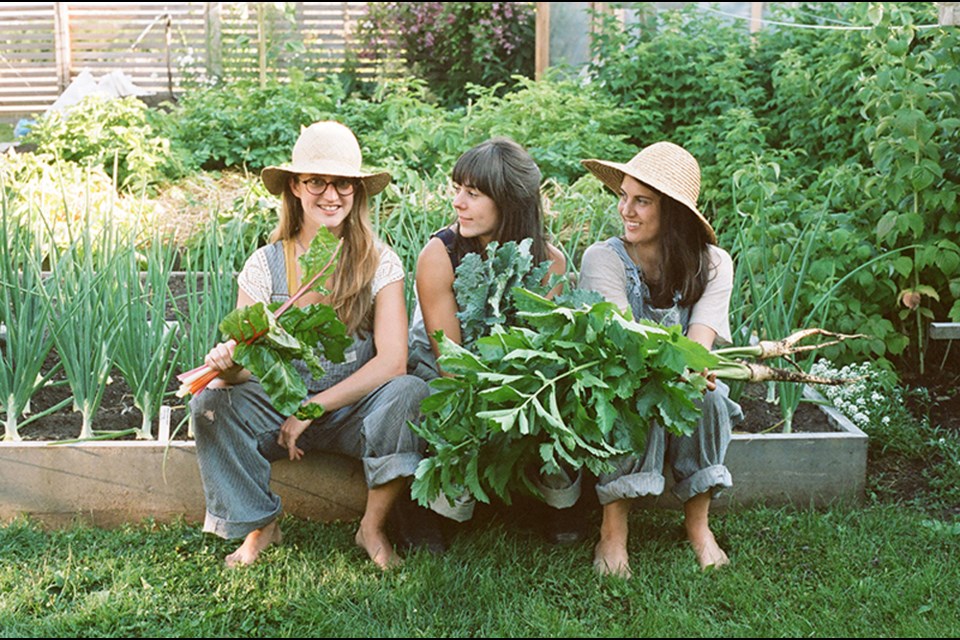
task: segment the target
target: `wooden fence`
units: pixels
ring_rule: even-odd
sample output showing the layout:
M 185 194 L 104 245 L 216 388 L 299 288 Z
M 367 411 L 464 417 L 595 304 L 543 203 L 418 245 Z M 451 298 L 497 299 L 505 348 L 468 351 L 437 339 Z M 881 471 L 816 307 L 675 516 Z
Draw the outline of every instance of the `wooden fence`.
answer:
M 178 94 L 187 83 L 217 76 L 226 79 L 286 76 L 293 67 L 308 74 L 341 71 L 349 57 L 349 33 L 365 12 L 365 2 L 230 3 L 219 2 L 123 3 L 107 2 L 31 2 L 0 5 L 0 121 L 10 122 L 46 110 L 78 74 L 88 69 L 96 78 L 119 69 L 136 85 L 162 98 Z M 371 64 L 353 69 L 361 76 L 376 72 Z

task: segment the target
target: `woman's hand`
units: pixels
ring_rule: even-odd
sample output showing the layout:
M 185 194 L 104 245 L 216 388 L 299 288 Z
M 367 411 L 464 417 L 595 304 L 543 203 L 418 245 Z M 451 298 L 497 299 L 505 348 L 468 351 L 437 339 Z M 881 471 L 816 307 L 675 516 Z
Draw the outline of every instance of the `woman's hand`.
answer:
M 707 390 L 712 391 L 717 389 L 716 381 L 716 372 L 711 372 L 707 369 L 704 369 L 700 374 L 705 378 L 707 383 L 705 392 Z
M 299 460 L 304 456 L 304 451 L 296 445 L 297 440 L 300 436 L 312 422 L 298 419 L 294 416 L 289 416 L 282 425 L 280 433 L 278 437 L 278 444 L 288 450 L 290 461 Z
M 236 366 L 233 360 L 233 355 L 237 342 L 231 339 L 226 342 L 220 343 L 213 347 L 205 357 L 204 364 L 213 369 L 221 372 L 226 371 Z

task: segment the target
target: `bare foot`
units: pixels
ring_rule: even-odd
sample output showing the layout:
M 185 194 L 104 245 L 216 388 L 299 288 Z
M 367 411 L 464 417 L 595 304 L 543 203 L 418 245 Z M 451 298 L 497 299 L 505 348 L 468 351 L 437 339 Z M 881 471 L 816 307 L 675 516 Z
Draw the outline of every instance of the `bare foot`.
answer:
M 372 527 L 365 527 L 362 523 L 355 536 L 355 543 L 365 550 L 372 561 L 383 570 L 394 569 L 402 564 L 402 558 L 395 553 L 393 546 L 383 531 Z
M 258 558 L 260 553 L 273 543 L 279 544 L 282 540 L 282 534 L 276 519 L 260 529 L 254 530 L 247 535 L 240 547 L 225 558 L 225 563 L 228 568 L 233 568 L 253 564 Z
M 710 568 L 717 568 L 721 566 L 729 564 L 729 559 L 725 552 L 720 548 L 713 535 L 709 530 L 705 535 L 696 539 L 691 538 L 690 541 L 702 570 L 706 570 Z
M 596 545 L 593 565 L 596 572 L 602 576 L 613 576 L 626 579 L 632 577 L 626 545 L 601 538 L 600 542 Z

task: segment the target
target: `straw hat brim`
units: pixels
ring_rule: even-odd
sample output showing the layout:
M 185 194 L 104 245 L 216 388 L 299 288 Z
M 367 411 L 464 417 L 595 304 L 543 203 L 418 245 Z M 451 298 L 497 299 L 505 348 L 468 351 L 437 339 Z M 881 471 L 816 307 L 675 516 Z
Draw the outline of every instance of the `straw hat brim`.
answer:
M 620 190 L 624 175 L 628 175 L 641 182 L 671 197 L 690 210 L 699 220 L 707 234 L 711 244 L 716 244 L 716 235 L 714 230 L 703 214 L 699 210 L 695 202 L 691 202 L 688 198 L 679 193 L 667 176 L 662 175 L 655 171 L 646 171 L 642 168 L 625 164 L 593 159 L 580 161 L 584 166 L 612 191 L 619 196 Z
M 264 168 L 261 173 L 261 178 L 268 191 L 275 195 L 281 195 L 291 175 L 308 174 L 352 178 L 362 181 L 366 194 L 371 197 L 382 191 L 391 181 L 391 174 L 387 172 L 369 173 L 360 172 L 350 165 L 329 161 L 321 163 L 314 162 L 298 164 L 292 163 Z

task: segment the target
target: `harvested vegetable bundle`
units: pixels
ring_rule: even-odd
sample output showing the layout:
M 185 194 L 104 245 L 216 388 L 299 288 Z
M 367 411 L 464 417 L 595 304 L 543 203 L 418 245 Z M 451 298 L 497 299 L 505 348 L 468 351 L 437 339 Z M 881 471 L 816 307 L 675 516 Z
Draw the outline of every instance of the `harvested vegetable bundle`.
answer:
M 300 414 L 302 401 L 308 392 L 305 383 L 292 364 L 293 359 L 303 359 L 313 376 L 319 378 L 324 374 L 321 356 L 333 362 L 343 362 L 345 349 L 351 344 L 344 325 L 329 305 L 315 304 L 300 308 L 293 304 L 311 289 L 324 294 L 323 281 L 332 270 L 342 243 L 329 230 L 322 228 L 314 238 L 308 250 L 299 260 L 305 283 L 283 303 L 265 305 L 261 302 L 230 312 L 219 325 L 224 339 L 237 341 L 233 360 L 251 371 L 258 379 L 276 409 L 285 415 Z M 198 395 L 219 373 L 205 365 L 178 376 L 181 383 L 177 396 Z M 305 412 L 302 417 L 319 417 Z
M 593 292 L 571 291 L 553 301 L 519 287 L 508 292 L 514 324 L 490 322 L 491 333 L 464 348 L 438 333 L 434 336 L 440 346 L 439 365 L 449 376 L 430 382 L 436 392 L 422 403 L 424 418 L 412 427 L 427 443 L 431 454 L 419 464 L 412 495 L 424 505 L 441 493 L 453 499 L 468 491 L 481 501 L 489 501 L 492 493 L 509 502 L 512 490 L 538 495 L 532 477 L 560 472 L 561 464 L 598 474 L 612 469 L 611 457 L 644 450 L 648 429 L 656 422 L 675 435 L 689 435 L 696 428 L 700 414 L 697 402 L 706 387 L 707 379 L 695 372 L 709 370 L 724 378 L 757 381 L 779 379 L 826 384 L 841 383 L 734 359 L 779 357 L 829 345 L 797 346 L 799 339 L 819 333 L 837 338 L 828 344 L 850 337 L 812 329 L 776 343 L 711 352 L 683 335 L 680 326 L 666 327 L 635 319 Z M 484 290 L 479 280 L 471 287 L 473 299 L 506 297 L 495 285 Z M 457 301 L 463 311 L 462 295 L 458 290 Z

